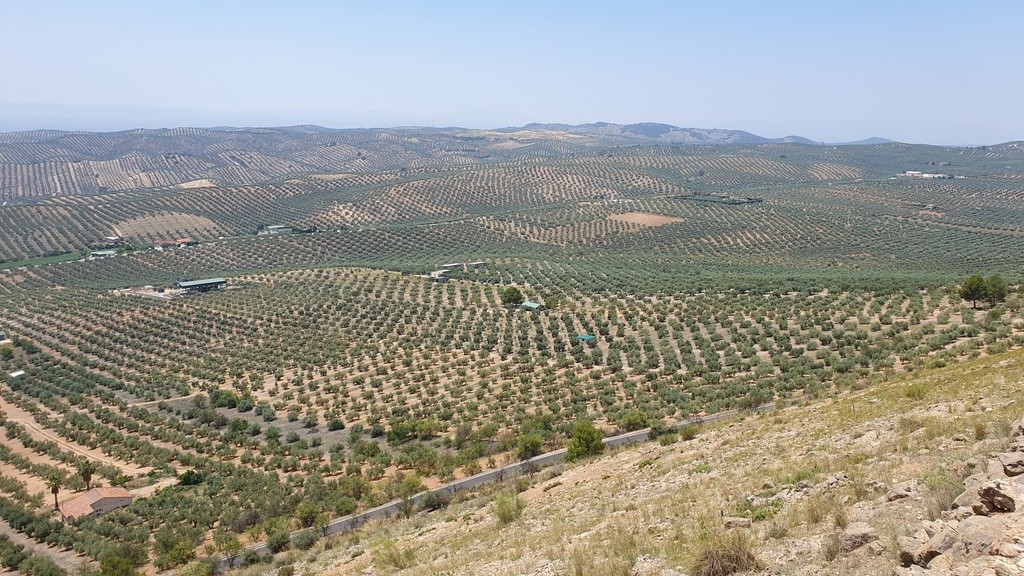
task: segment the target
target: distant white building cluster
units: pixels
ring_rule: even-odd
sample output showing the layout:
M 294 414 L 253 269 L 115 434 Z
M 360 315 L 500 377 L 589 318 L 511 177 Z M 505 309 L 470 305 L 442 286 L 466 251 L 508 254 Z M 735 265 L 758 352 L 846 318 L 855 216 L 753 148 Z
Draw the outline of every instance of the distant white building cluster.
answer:
M 925 179 L 953 179 L 952 175 L 941 173 L 927 173 L 919 171 L 911 171 L 909 170 L 897 175 L 901 177 Z

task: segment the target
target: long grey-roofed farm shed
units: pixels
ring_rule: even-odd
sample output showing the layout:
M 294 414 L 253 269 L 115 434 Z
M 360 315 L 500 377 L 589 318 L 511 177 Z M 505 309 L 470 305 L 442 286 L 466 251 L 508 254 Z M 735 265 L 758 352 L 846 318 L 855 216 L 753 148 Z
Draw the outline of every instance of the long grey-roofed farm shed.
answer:
M 183 281 L 176 283 L 176 288 L 181 289 L 189 293 L 206 292 L 219 289 L 225 285 L 227 281 L 223 278 L 212 278 L 210 279 Z

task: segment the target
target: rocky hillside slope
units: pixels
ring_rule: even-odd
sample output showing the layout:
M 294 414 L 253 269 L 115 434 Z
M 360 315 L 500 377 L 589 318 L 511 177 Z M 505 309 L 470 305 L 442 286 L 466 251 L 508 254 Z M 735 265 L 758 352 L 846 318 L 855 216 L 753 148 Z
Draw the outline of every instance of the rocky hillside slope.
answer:
M 1024 574 L 1024 518 L 1016 508 L 1024 499 L 1024 430 L 1020 420 L 1024 410 L 1024 350 L 1007 353 L 868 385 L 698 430 L 692 439 L 689 434 L 606 454 L 584 463 L 547 470 L 459 500 L 446 509 L 370 525 L 355 533 L 319 542 L 311 550 L 282 552 L 273 563 L 239 569 L 250 574 L 555 575 L 706 575 L 737 573 L 792 575 L 966 574 Z

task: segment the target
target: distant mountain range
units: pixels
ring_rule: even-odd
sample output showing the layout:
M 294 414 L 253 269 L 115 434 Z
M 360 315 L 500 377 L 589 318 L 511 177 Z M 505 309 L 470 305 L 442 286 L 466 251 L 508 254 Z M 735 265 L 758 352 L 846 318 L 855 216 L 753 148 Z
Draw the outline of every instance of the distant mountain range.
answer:
M 792 135 L 779 138 L 768 138 L 739 130 L 690 128 L 683 128 L 672 125 L 659 123 L 642 123 L 623 125 L 600 122 L 582 125 L 550 124 L 535 123 L 511 130 L 529 129 L 558 131 L 600 138 L 621 138 L 629 140 L 642 141 L 654 140 L 662 143 L 704 145 L 751 144 L 791 143 L 813 145 L 823 144 L 844 145 L 868 145 L 889 143 L 893 140 L 877 137 L 852 142 L 834 143 L 817 142 L 804 137 Z

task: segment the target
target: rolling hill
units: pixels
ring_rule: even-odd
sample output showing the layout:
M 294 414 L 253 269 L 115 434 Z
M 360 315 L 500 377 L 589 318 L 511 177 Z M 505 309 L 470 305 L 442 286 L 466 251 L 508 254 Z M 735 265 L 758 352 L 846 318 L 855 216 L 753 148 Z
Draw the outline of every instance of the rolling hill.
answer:
M 330 129 L 314 126 L 297 126 L 278 128 L 203 128 L 141 129 L 110 133 L 43 131 L 0 133 L 0 201 L 21 201 L 52 196 L 90 194 L 138 189 L 181 188 L 268 183 L 323 173 L 366 173 L 402 169 L 447 169 L 533 158 L 562 157 L 610 147 L 655 143 L 670 145 L 706 145 L 792 143 L 812 143 L 800 137 L 768 139 L 740 131 L 688 129 L 652 123 L 628 125 L 596 124 L 576 126 L 538 124 L 498 130 L 471 130 L 456 128 Z
M 1019 406 L 981 398 L 1012 398 L 1019 385 L 1024 237 L 1024 151 L 1018 143 L 967 149 L 887 143 L 844 146 L 785 142 L 725 143 L 743 133 L 602 124 L 486 130 L 408 128 L 340 131 L 317 128 L 137 130 L 114 134 L 35 132 L 0 136 L 0 330 L 11 339 L 0 346 L 0 531 L 0 553 L 14 565 L 45 565 L 49 574 L 91 569 L 111 555 L 153 570 L 187 566 L 190 574 L 207 574 L 196 557 L 237 554 L 247 545 L 316 550 L 324 562 L 298 552 L 282 552 L 272 569 L 258 553 L 244 555 L 253 574 L 311 568 L 342 573 L 473 574 L 531 573 L 630 574 L 637 565 L 664 569 L 692 560 L 691 542 L 722 535 L 715 514 L 744 515 L 758 556 L 809 569 L 867 573 L 892 566 L 895 547 L 884 542 L 852 554 L 824 555 L 845 520 L 870 521 L 882 482 L 900 487 L 920 477 L 922 502 L 945 487 L 940 458 L 997 448 Z M 319 545 L 322 523 L 565 445 L 587 421 L 603 434 L 686 423 L 691 417 L 776 402 L 779 411 L 613 457 L 502 488 L 507 527 L 491 520 L 490 498 L 457 504 L 443 521 L 400 504 L 414 519 Z M 65 525 L 56 516 L 92 482 L 125 485 L 137 499 L 125 508 Z M 1009 293 L 968 304 L 955 287 L 971 273 Z M 197 294 L 181 281 L 206 279 L 222 289 Z M 888 540 L 899 532 L 883 524 L 871 527 Z M 525 512 L 507 491 L 524 489 Z M 896 510 L 895 522 L 926 508 Z

